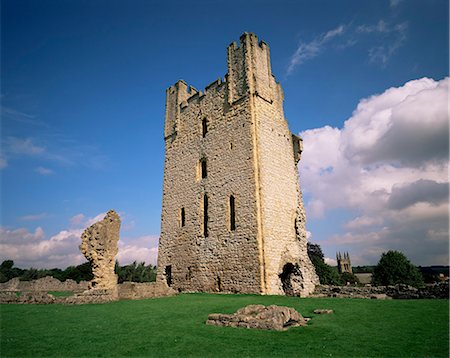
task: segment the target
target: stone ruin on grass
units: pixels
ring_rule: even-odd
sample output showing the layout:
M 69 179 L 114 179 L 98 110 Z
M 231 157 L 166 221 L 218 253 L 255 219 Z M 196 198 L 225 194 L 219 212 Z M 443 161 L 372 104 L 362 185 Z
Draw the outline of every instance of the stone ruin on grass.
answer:
M 89 290 L 102 294 L 108 294 L 113 296 L 117 296 L 117 286 L 118 278 L 114 271 L 115 265 L 115 258 L 118 252 L 118 243 L 120 235 L 120 229 L 121 221 L 119 216 L 114 210 L 110 210 L 102 220 L 94 224 L 85 230 L 81 237 L 82 242 L 80 246 L 80 250 L 89 262 L 90 262 L 94 278 L 89 282 Z
M 79 249 L 89 261 L 91 265 L 94 277 L 89 283 L 78 284 L 71 282 L 55 284 L 56 279 L 49 277 L 26 283 L 22 283 L 17 279 L 12 280 L 0 287 L 0 303 L 45 304 L 59 303 L 72 304 L 101 303 L 123 299 L 141 299 L 176 295 L 175 291 L 163 282 L 154 282 L 144 283 L 126 282 L 118 285 L 118 278 L 114 271 L 115 265 L 115 258 L 118 252 L 118 244 L 120 233 L 120 216 L 113 210 L 109 210 L 104 219 L 94 224 L 85 230 L 81 237 L 82 242 Z M 67 297 L 56 297 L 47 291 L 73 291 L 75 295 Z
M 240 309 L 233 314 L 209 314 L 206 324 L 211 325 L 222 326 L 239 327 L 256 329 L 273 330 L 281 331 L 286 330 L 291 327 L 306 326 L 309 319 L 303 317 L 295 309 L 291 307 L 271 305 L 272 306 L 256 305 L 250 305 Z

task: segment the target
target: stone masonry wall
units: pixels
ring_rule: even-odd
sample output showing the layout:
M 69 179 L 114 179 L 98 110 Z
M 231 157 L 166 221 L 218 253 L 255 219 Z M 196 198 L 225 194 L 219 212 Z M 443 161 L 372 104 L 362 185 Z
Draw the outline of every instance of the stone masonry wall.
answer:
M 304 222 L 299 222 L 299 211 L 304 209 L 299 194 L 298 170 L 294 156 L 292 135 L 285 120 L 283 110 L 283 94 L 280 86 L 275 80 L 270 71 L 269 52 L 267 45 L 259 46 L 256 36 L 250 36 L 252 55 L 257 65 L 253 73 L 256 91 L 253 97 L 253 102 L 257 132 L 259 165 L 259 176 L 261 192 L 262 228 L 263 235 L 265 270 L 267 293 L 274 294 L 284 294 L 282 283 L 279 276 L 285 265 L 290 263 L 299 268 L 300 272 L 298 285 L 292 288 L 293 294 L 306 295 L 310 294 L 318 280 L 313 267 L 306 253 L 306 237 L 296 234 L 299 230 L 305 232 Z
M 88 288 L 88 282 L 82 281 L 79 283 L 73 280 L 69 279 L 62 282 L 55 278 L 50 276 L 48 276 L 36 280 L 30 281 L 20 281 L 17 277 L 10 280 L 4 283 L 0 283 L 0 291 L 63 291 L 82 292 Z
M 226 85 L 216 81 L 200 96 L 195 90 L 191 90 L 192 95 L 187 101 L 182 102 L 175 132 L 166 139 L 166 152 L 161 234 L 159 247 L 158 270 L 158 280 L 165 280 L 164 271 L 170 265 L 174 288 L 184 291 L 199 291 L 260 292 L 258 250 L 256 239 L 255 213 L 252 147 L 247 101 L 232 107 L 227 105 Z M 236 222 L 237 230 L 231 231 L 229 225 L 229 196 L 234 195 L 236 202 Z M 204 213 L 203 202 L 205 193 L 208 198 L 208 236 L 204 237 L 203 217 Z M 179 97 L 184 98 L 188 87 L 185 83 L 180 82 L 168 90 L 168 97 L 171 98 L 171 91 L 184 93 Z M 201 177 L 200 159 L 206 159 L 207 171 L 206 179 Z M 202 137 L 202 121 L 205 117 L 207 121 L 207 134 Z M 185 226 L 181 227 L 181 211 L 183 207 L 185 214 Z
M 158 281 L 169 281 L 172 287 L 181 291 L 238 292 L 284 294 L 280 276 L 286 263 L 297 265 L 296 278 L 292 275 L 293 294 L 306 295 L 313 291 L 317 278 L 307 255 L 304 221 L 295 226 L 296 219 L 304 217 L 292 138 L 283 114 L 283 93 L 271 73 L 269 48 L 264 42 L 259 43 L 255 35 L 246 33 L 241 38 L 240 46 L 233 42 L 228 48 L 228 73 L 223 80 L 215 81 L 201 93 L 180 80 L 168 89 L 166 95 L 166 114 L 164 134 L 166 146 L 161 233 L 158 258 Z M 230 219 L 230 195 L 235 199 L 236 228 L 232 231 Z M 207 194 L 208 234 L 204 236 L 204 198 Z M 206 160 L 207 176 L 202 178 L 201 160 Z M 203 134 L 205 118 L 208 132 Z

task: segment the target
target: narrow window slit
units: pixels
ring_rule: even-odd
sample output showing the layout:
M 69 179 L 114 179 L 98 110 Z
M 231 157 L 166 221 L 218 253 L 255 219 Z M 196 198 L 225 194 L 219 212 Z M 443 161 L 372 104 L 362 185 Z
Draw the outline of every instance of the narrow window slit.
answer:
M 207 124 L 207 119 L 205 118 L 203 118 L 202 123 L 202 136 L 204 139 L 208 131 Z
M 204 237 L 208 237 L 208 198 L 207 194 L 204 194 L 203 201 L 203 233 Z
M 206 178 L 207 176 L 207 166 L 206 159 L 204 158 L 202 159 L 201 160 L 201 176 L 202 178 Z
M 185 208 L 183 208 L 185 207 L 181 208 L 180 217 L 180 223 L 181 227 L 184 227 L 185 225 Z
M 233 195 L 231 195 L 229 200 L 230 214 L 230 230 L 233 231 L 236 229 L 235 216 L 235 199 Z

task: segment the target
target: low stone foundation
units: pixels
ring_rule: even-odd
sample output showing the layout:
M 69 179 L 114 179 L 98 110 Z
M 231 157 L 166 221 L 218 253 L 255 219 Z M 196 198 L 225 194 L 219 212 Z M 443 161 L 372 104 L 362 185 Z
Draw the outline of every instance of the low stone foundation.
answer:
M 408 285 L 400 284 L 393 286 L 366 286 L 362 287 L 352 286 L 333 286 L 321 285 L 317 286 L 312 296 L 310 297 L 329 297 L 352 298 L 386 299 L 392 298 L 395 299 L 433 299 L 437 298 L 444 299 L 449 299 L 449 282 L 448 281 L 430 285 L 428 285 L 419 289 Z
M 133 282 L 125 282 L 118 285 L 118 291 L 119 299 L 141 299 L 177 295 L 176 291 L 169 287 L 163 282 L 137 283 Z
M 18 277 L 12 279 L 4 283 L 0 283 L 0 291 L 18 291 L 22 292 L 43 291 L 63 291 L 78 292 L 82 292 L 88 289 L 88 282 L 82 281 L 79 283 L 73 280 L 69 279 L 65 281 L 61 281 L 51 276 L 47 276 L 45 277 L 31 281 L 20 281 Z
M 105 303 L 122 299 L 141 299 L 152 298 L 176 295 L 178 293 L 164 283 L 158 282 L 142 283 L 127 282 L 117 285 L 117 289 L 92 289 L 66 297 L 56 297 L 48 293 L 48 291 L 71 291 L 66 289 L 55 289 L 53 285 L 51 289 L 31 291 L 26 290 L 22 291 L 17 289 L 0 291 L 0 303 L 29 304 L 52 304 L 56 303 L 71 304 Z M 29 287 L 38 287 L 32 285 Z

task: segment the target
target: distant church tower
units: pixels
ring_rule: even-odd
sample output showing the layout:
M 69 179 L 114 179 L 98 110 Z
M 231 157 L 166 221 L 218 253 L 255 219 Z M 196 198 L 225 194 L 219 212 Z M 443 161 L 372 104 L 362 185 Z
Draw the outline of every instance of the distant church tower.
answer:
M 352 273 L 352 269 L 350 257 L 348 253 L 349 252 L 343 254 L 343 256 L 339 251 L 336 255 L 337 262 L 339 275 L 340 274 L 345 272 Z
M 252 33 L 245 33 L 240 37 L 240 47 L 234 42 L 227 49 L 228 72 L 223 80 L 219 79 L 211 83 L 201 92 L 181 80 L 167 89 L 164 136 L 166 149 L 163 191 L 161 233 L 159 245 L 157 279 L 180 291 L 232 292 L 267 294 L 309 295 L 319 281 L 307 253 L 305 215 L 299 183 L 297 164 L 302 150 L 302 140 L 290 132 L 283 111 L 283 91 L 271 72 L 269 47 Z

